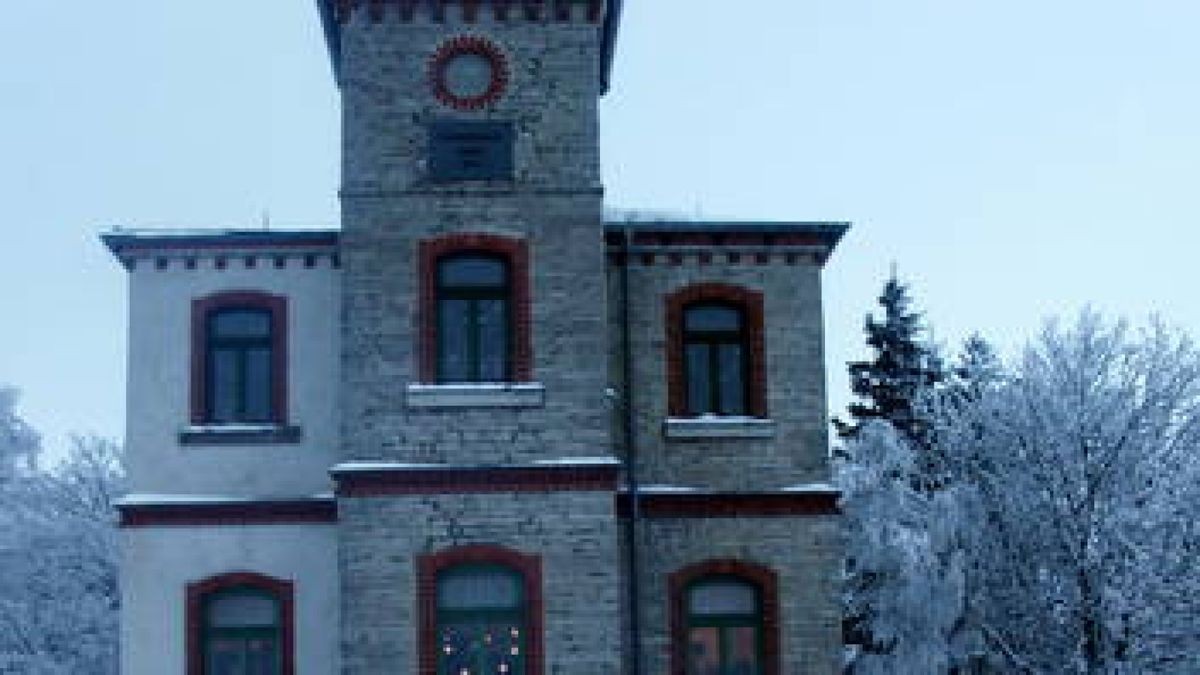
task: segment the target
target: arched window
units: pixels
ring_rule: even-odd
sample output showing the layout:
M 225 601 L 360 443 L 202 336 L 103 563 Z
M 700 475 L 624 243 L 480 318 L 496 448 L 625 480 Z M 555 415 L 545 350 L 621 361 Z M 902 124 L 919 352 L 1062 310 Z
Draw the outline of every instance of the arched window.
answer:
M 542 672 L 541 613 L 541 576 L 539 558 L 496 546 L 472 545 L 418 558 L 418 593 L 421 611 L 421 675 L 538 675 Z
M 763 331 L 763 296 L 760 292 L 720 283 L 702 283 L 684 287 L 667 296 L 666 311 L 668 402 L 669 414 L 677 417 L 710 415 L 766 417 L 765 349 Z
M 437 378 L 439 382 L 502 382 L 512 380 L 512 318 L 509 264 L 503 257 L 482 253 L 469 252 L 442 257 L 437 265 Z
M 734 305 L 700 302 L 687 306 L 684 311 L 683 324 L 684 373 L 688 415 L 745 415 L 747 410 L 749 375 L 749 350 L 746 343 L 745 323 L 741 309 Z
M 294 668 L 292 652 L 292 583 L 254 574 L 238 573 L 216 577 L 188 586 L 189 655 L 187 672 L 191 675 L 292 675 Z
M 773 570 L 752 563 L 736 560 L 711 560 L 687 567 L 670 575 L 669 582 L 672 611 L 672 675 L 780 675 L 779 655 L 777 579 Z
M 759 588 L 737 577 L 715 576 L 694 581 L 687 589 L 685 595 L 687 626 L 687 659 L 686 674 L 691 675 L 763 675 L 762 639 L 762 606 Z
M 193 302 L 192 422 L 198 424 L 270 423 L 282 424 L 286 422 L 286 300 L 282 297 L 247 291 L 222 292 Z
M 529 255 L 527 243 L 520 239 L 481 233 L 457 233 L 420 242 L 420 290 L 418 369 L 420 381 L 426 383 L 530 382 L 533 375 L 530 322 Z

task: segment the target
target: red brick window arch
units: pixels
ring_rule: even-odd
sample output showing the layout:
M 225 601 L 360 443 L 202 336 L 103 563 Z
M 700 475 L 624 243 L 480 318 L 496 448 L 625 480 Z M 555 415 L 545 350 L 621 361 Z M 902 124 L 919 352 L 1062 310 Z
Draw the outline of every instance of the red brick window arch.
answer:
M 513 675 L 541 675 L 543 668 L 543 616 L 541 563 L 538 557 L 495 545 L 469 545 L 418 557 L 418 589 L 420 675 L 466 672 L 509 673 Z
M 709 560 L 677 570 L 668 578 L 671 646 L 671 675 L 699 675 L 712 672 L 744 672 L 780 675 L 778 585 L 776 572 L 767 567 L 741 560 Z
M 460 233 L 422 241 L 419 249 L 420 287 L 418 371 L 421 382 L 526 382 L 532 380 L 532 362 L 528 247 L 525 240 L 483 233 Z
M 287 301 L 285 297 L 252 290 L 233 290 L 220 292 L 193 300 L 191 318 L 192 343 L 190 408 L 192 424 L 268 423 L 282 425 L 287 421 L 287 374 L 288 322 Z
M 668 409 L 671 416 L 730 415 L 767 416 L 763 319 L 763 298 L 761 292 L 723 283 L 699 283 L 679 289 L 667 297 L 665 322 L 667 342 Z
M 237 572 L 215 576 L 188 585 L 186 595 L 187 675 L 219 675 L 223 673 L 269 673 L 273 675 L 293 675 L 295 671 L 294 594 L 292 582 L 250 572 Z

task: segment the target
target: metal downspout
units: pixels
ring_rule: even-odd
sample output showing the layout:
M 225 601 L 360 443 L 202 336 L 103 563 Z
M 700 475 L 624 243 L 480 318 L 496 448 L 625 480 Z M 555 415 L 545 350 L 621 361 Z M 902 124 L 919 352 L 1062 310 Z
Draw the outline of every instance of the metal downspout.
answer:
M 628 591 L 630 642 L 630 675 L 641 675 L 642 647 L 640 624 L 640 587 L 637 542 L 637 526 L 640 519 L 640 499 L 636 466 L 637 452 L 633 394 L 633 353 L 631 342 L 631 312 L 629 275 L 631 231 L 626 227 L 622 237 L 621 276 L 623 378 L 622 404 L 624 421 L 625 464 L 629 512 L 625 530 L 627 563 L 629 572 Z

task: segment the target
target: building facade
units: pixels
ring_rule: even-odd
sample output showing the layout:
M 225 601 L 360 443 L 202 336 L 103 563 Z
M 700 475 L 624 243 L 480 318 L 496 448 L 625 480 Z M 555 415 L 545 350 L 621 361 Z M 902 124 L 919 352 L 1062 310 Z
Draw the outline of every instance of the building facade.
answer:
M 764 674 L 836 672 L 840 658 L 838 497 L 828 483 L 820 272 L 847 226 L 797 222 L 605 222 L 599 167 L 597 101 L 606 88 L 620 15 L 620 2 L 597 0 L 323 1 L 319 4 L 343 101 L 341 227 L 330 231 L 116 231 L 104 242 L 130 273 L 127 453 L 132 493 L 122 501 L 122 666 L 125 673 L 345 673 Z

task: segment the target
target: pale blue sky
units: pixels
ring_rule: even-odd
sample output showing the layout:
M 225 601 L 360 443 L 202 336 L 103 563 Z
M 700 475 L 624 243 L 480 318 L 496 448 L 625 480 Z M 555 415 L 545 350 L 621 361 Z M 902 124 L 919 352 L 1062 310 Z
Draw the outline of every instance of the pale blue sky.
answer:
M 1152 312 L 1200 334 L 1200 304 L 1194 300 L 1200 166 L 1200 4 L 1192 0 L 628 0 L 612 92 L 602 104 L 603 154 L 609 204 L 714 216 L 855 222 L 824 277 L 831 399 L 835 411 L 846 403 L 844 362 L 861 354 L 861 323 L 893 261 L 945 342 L 976 329 L 1011 350 L 1052 314 L 1073 313 L 1085 304 L 1140 319 Z M 58 448 L 69 430 L 122 434 L 125 312 L 124 275 L 95 239 L 109 226 L 257 227 L 266 209 L 277 227 L 329 227 L 337 224 L 338 101 L 311 0 L 121 1 L 8 2 L 0 28 L 0 219 L 6 245 L 0 248 L 0 380 L 24 390 L 23 412 Z

